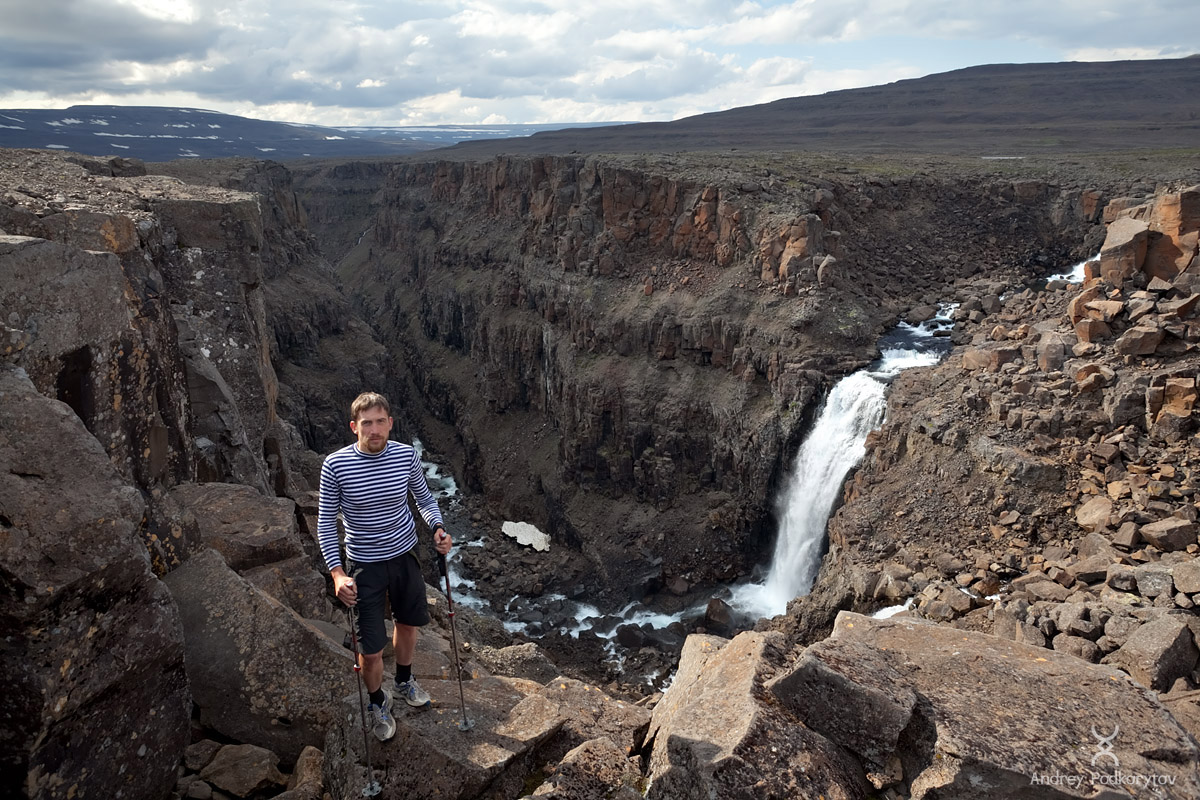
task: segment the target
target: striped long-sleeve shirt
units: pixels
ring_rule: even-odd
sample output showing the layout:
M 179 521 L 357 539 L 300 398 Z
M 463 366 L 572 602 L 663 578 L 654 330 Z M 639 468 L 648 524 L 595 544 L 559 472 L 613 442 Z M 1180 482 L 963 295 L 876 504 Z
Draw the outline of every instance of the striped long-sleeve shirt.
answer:
M 348 557 L 361 562 L 383 561 L 406 552 L 417 544 L 416 525 L 406 499 L 411 491 L 423 519 L 432 527 L 443 523 L 436 500 L 429 489 L 418 457 L 413 447 L 389 440 L 384 450 L 377 454 L 363 453 L 355 443 L 326 456 L 321 469 L 318 522 L 318 543 L 330 571 L 343 564 L 339 554 L 336 518 L 340 510 L 345 531 L 345 546 Z

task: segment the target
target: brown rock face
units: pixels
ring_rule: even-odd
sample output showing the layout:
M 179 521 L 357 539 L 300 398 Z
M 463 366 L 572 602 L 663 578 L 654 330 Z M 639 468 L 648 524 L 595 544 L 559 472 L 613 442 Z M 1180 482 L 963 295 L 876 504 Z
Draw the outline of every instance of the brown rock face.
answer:
M 0 606 L 0 695 L 4 698 L 0 712 L 0 783 L 19 797 L 46 799 L 95 796 L 164 797 L 175 783 L 175 768 L 188 742 L 190 699 L 183 669 L 183 630 L 169 592 L 153 575 L 137 530 L 146 506 L 139 493 L 119 476 L 104 451 L 68 406 L 40 395 L 24 373 L 0 366 L 0 570 L 4 591 Z
M 1149 228 L 1156 236 L 1150 236 L 1145 261 L 1144 270 L 1148 275 L 1170 281 L 1196 263 L 1197 248 L 1200 237 L 1200 186 L 1194 186 L 1177 193 L 1167 193 L 1157 198 L 1150 213 Z

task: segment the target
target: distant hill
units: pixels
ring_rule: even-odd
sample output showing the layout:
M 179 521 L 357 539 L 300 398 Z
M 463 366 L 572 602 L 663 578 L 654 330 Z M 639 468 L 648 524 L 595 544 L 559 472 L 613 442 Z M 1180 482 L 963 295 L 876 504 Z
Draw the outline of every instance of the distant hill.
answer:
M 328 127 L 259 120 L 200 109 L 126 106 L 73 106 L 64 110 L 26 109 L 0 109 L 0 147 L 68 150 L 93 156 L 130 156 L 153 162 L 189 158 L 253 157 L 286 160 L 309 157 L 323 158 L 377 156 L 415 153 L 474 139 L 520 137 L 567 125 L 553 124 L 412 126 L 400 127 Z
M 0 147 L 61 149 L 93 155 L 127 155 L 148 161 L 239 156 L 278 159 L 402 156 L 454 145 L 441 155 L 464 158 L 485 157 L 500 153 L 610 153 L 739 150 L 934 153 L 1004 157 L 1033 154 L 1155 149 L 1200 149 L 1200 56 L 1167 60 L 990 65 L 967 68 L 889 84 L 786 99 L 685 118 L 674 122 L 412 127 L 326 127 L 251 119 L 206 110 L 162 107 L 74 106 L 64 110 L 0 110 Z
M 1200 57 L 1139 61 L 992 65 L 973 67 L 885 85 L 786 99 L 666 122 L 539 133 L 525 139 L 461 143 L 450 152 L 465 157 L 494 153 L 645 152 L 712 150 L 818 150 L 1003 155 L 1112 150 L 1200 148 Z

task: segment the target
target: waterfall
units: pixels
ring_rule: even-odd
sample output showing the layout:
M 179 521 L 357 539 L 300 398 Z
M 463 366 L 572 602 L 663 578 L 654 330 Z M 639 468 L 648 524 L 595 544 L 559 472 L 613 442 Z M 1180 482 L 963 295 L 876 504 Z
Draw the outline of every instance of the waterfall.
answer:
M 840 380 L 829 394 L 811 430 L 797 454 L 777 508 L 779 530 L 770 570 L 764 583 L 735 586 L 730 602 L 733 607 L 752 616 L 771 616 L 785 612 L 788 601 L 809 592 L 820 568 L 825 540 L 826 524 L 848 473 L 864 457 L 866 436 L 882 424 L 886 407 L 886 389 L 893 378 L 905 369 L 936 364 L 950 345 L 946 338 L 933 338 L 938 329 L 947 325 L 950 307 L 945 307 L 932 322 L 916 327 L 902 323 L 886 340 L 881 360 Z

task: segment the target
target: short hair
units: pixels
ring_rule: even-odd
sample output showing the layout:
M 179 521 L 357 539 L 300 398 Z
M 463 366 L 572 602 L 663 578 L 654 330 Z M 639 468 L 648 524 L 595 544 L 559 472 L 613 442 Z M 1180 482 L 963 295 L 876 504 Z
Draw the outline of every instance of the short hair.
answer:
M 373 392 L 364 392 L 357 397 L 353 402 L 350 409 L 351 415 L 351 420 L 357 422 L 360 415 L 361 414 L 371 408 L 378 407 L 382 408 L 385 413 L 390 417 L 390 406 L 387 400 L 383 395 Z

